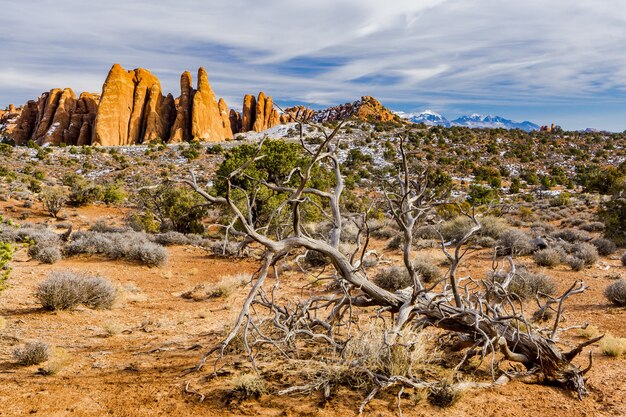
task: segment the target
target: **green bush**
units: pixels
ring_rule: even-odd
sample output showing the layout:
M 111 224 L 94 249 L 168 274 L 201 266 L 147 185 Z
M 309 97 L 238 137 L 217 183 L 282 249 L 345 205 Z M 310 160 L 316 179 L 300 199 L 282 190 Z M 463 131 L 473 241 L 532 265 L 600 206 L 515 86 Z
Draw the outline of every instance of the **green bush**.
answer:
M 139 209 L 144 212 L 138 218 L 146 231 L 153 231 L 150 215 L 159 223 L 159 230 L 164 231 L 173 230 L 182 233 L 193 233 L 202 234 L 204 231 L 204 227 L 201 221 L 208 213 L 205 200 L 196 193 L 188 188 L 177 186 L 168 183 L 161 185 L 154 189 L 146 188 L 142 189 L 137 195 Z
M 12 246 L 8 243 L 4 242 L 0 242 L 0 293 L 6 288 L 8 279 L 11 271 L 9 264 L 13 257 L 14 250 Z

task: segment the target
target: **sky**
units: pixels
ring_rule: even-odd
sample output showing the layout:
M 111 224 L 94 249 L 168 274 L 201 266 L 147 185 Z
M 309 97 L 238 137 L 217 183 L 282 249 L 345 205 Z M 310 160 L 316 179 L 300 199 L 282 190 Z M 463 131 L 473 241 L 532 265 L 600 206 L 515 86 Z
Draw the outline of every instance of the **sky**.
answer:
M 0 2 L 0 109 L 13 102 L 18 106 L 52 88 L 71 87 L 76 92 L 99 92 L 112 63 L 120 63 L 125 69 L 146 68 L 159 77 L 164 91 L 180 95 L 179 74 L 188 69 L 195 75 L 199 65 L 207 70 L 213 90 L 233 108 L 241 108 L 243 94 L 265 92 L 281 105 L 304 104 L 319 108 L 355 100 L 364 95 L 374 96 L 391 109 L 410 112 L 432 109 L 451 119 L 470 113 L 495 114 L 518 121 L 529 120 L 538 124 L 556 123 L 567 129 L 599 128 L 614 131 L 626 131 L 626 8 L 623 0 L 278 0 L 172 0 L 86 2 L 82 0 L 32 0 Z

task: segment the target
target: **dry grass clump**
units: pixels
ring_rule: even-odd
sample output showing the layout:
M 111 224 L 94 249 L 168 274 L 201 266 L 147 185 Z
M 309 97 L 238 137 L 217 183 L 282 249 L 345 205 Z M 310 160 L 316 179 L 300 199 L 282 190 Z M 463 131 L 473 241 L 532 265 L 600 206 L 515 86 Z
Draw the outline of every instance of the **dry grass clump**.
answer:
M 39 364 L 48 360 L 50 349 L 48 344 L 40 341 L 28 342 L 23 348 L 14 349 L 13 356 L 18 363 L 23 366 L 27 366 Z
M 563 260 L 563 253 L 556 249 L 552 248 L 548 248 L 535 252 L 533 256 L 536 264 L 540 266 L 550 267 L 554 267 L 560 265 Z
M 231 380 L 232 390 L 244 398 L 253 398 L 257 399 L 268 392 L 267 385 L 265 381 L 257 374 L 250 373 L 244 374 L 235 377 Z
M 603 238 L 599 238 L 591 241 L 590 243 L 595 246 L 597 250 L 599 255 L 603 256 L 607 256 L 613 254 L 617 250 L 617 246 L 610 240 Z
M 210 298 L 214 298 L 227 297 L 235 292 L 236 289 L 240 288 L 248 283 L 251 279 L 250 274 L 239 273 L 235 275 L 230 275 L 222 277 L 218 282 L 209 287 L 206 295 Z
M 609 333 L 607 333 L 600 342 L 600 350 L 604 355 L 614 357 L 618 357 L 626 353 L 626 338 L 616 337 Z
M 389 336 L 381 326 L 372 325 L 370 328 L 358 333 L 348 341 L 341 355 L 341 363 L 351 367 L 357 367 L 366 369 L 372 372 L 390 376 L 407 376 L 412 374 L 416 365 L 428 362 L 428 354 L 424 337 L 421 333 L 405 330 L 393 346 L 388 344 Z
M 49 274 L 47 279 L 40 283 L 36 289 L 35 296 L 46 310 L 62 310 L 71 309 L 81 304 L 94 309 L 106 309 L 110 308 L 115 300 L 117 293 L 116 288 L 112 285 L 110 281 L 104 278 L 87 275 L 83 273 L 66 270 L 64 271 L 54 271 Z
M 626 279 L 620 279 L 607 286 L 604 292 L 605 297 L 612 303 L 616 305 L 621 307 L 626 306 Z
M 578 330 L 578 334 L 582 337 L 586 338 L 587 339 L 591 339 L 599 336 L 601 333 L 598 327 L 594 325 L 589 325 L 585 327 Z
M 384 268 L 377 273 L 373 279 L 374 283 L 382 288 L 392 292 L 402 289 L 412 285 L 408 272 L 405 267 L 395 266 Z

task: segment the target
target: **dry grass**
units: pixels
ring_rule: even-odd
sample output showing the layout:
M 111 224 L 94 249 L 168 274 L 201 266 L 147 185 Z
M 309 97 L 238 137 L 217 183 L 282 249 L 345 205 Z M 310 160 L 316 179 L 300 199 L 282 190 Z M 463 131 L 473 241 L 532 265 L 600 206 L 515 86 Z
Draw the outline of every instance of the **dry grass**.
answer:
M 586 328 L 578 330 L 579 335 L 587 339 L 591 339 L 599 336 L 601 333 L 598 327 L 594 325 L 588 325 Z
M 615 357 L 619 357 L 625 353 L 626 353 L 626 338 L 616 337 L 609 333 L 608 332 L 600 342 L 600 349 L 603 354 L 607 356 Z
M 50 349 L 49 359 L 45 365 L 39 369 L 39 373 L 43 375 L 54 375 L 61 371 L 64 368 L 71 364 L 72 360 L 71 356 L 63 349 L 54 347 Z
M 216 283 L 210 286 L 207 291 L 207 296 L 210 298 L 214 298 L 227 297 L 234 293 L 238 289 L 244 286 L 251 280 L 251 276 L 248 274 L 240 273 L 240 274 L 224 276 Z
M 231 380 L 231 384 L 233 387 L 233 391 L 245 398 L 255 398 L 257 399 L 268 391 L 266 382 L 259 376 L 252 373 L 244 374 L 235 377 Z

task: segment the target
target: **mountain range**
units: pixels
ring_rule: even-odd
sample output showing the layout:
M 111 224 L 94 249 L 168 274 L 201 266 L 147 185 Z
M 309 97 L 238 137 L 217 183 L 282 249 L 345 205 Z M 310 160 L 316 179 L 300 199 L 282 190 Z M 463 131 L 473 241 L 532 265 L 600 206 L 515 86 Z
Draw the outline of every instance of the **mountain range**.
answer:
M 442 115 L 431 110 L 426 110 L 419 113 L 414 113 L 396 112 L 396 114 L 402 118 L 414 123 L 423 123 L 430 126 L 445 126 L 443 127 L 460 126 L 474 128 L 494 128 L 517 129 L 528 131 L 539 130 L 540 126 L 528 121 L 517 122 L 504 118 L 500 116 L 490 115 L 473 114 L 468 116 L 462 116 L 451 121 Z

